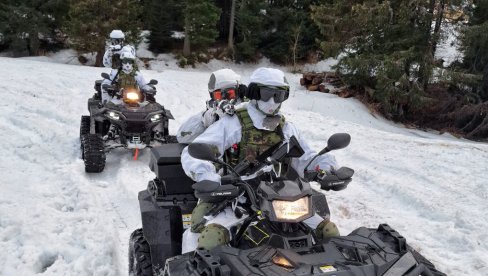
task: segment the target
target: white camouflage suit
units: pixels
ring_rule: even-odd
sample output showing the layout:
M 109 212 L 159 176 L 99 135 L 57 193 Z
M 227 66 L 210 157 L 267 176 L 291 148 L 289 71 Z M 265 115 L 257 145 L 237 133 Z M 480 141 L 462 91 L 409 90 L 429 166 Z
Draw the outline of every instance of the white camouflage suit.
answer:
M 208 128 L 199 136 L 193 141 L 196 143 L 204 143 L 214 145 L 217 147 L 222 158 L 223 153 L 234 144 L 239 144 L 242 137 L 242 129 L 241 124 L 237 116 L 227 116 L 216 122 Z M 221 177 L 216 171 L 215 167 L 211 162 L 197 159 L 190 156 L 187 147 L 182 151 L 181 160 L 185 173 L 195 181 L 209 180 L 219 182 Z M 298 129 L 291 122 L 285 122 L 282 130 L 285 142 L 289 140 L 291 136 L 295 136 L 303 149 L 305 153 L 299 158 L 293 158 L 291 165 L 302 178 L 306 165 L 317 153 L 311 149 L 301 135 Z M 256 70 L 251 78 L 251 82 L 258 82 L 265 85 L 282 86 L 289 86 L 283 81 L 284 77 L 282 72 L 275 69 L 271 69 L 281 72 L 281 76 L 273 79 L 273 74 L 278 74 L 269 68 L 264 68 L 269 70 Z M 233 226 L 238 224 L 244 220 L 246 216 L 241 217 L 241 220 L 237 218 L 231 208 L 227 207 L 224 211 L 212 218 L 207 218 L 208 220 L 205 225 L 212 224 L 218 224 L 224 226 L 228 231 Z M 254 100 L 249 103 L 243 103 L 241 108 L 246 108 L 254 126 L 258 129 L 271 130 L 275 130 L 266 128 L 263 124 L 266 115 L 256 107 L 257 103 Z M 317 158 L 310 164 L 309 168 L 314 168 L 318 167 L 323 170 L 329 171 L 338 167 L 335 158 L 328 153 Z M 183 235 L 182 253 L 184 253 L 195 250 L 197 248 L 199 233 L 194 233 L 188 228 Z M 303 222 L 314 230 L 325 219 L 316 214 Z M 261 74 L 256 76 L 256 72 Z M 279 112 L 277 116 L 282 116 Z M 272 73 L 270 77 L 268 73 Z

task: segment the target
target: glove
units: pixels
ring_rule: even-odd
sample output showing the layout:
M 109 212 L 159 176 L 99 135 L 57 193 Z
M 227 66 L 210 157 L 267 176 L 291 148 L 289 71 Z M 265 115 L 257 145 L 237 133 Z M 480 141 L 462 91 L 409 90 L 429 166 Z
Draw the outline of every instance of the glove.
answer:
M 217 108 L 223 112 L 225 114 L 227 114 L 231 116 L 235 114 L 235 101 L 233 100 L 227 101 L 229 100 L 223 100 L 219 102 Z
M 122 46 L 121 48 L 121 45 L 110 45 L 109 48 L 109 50 L 114 51 L 114 50 L 117 51 L 121 50 Z

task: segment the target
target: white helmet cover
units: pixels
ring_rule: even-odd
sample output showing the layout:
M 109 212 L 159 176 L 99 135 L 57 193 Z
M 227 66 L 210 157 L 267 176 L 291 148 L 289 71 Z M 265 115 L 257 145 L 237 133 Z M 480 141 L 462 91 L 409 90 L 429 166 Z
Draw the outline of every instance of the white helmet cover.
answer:
M 135 60 L 135 56 L 131 49 L 129 48 L 124 47 L 121 52 L 120 54 L 120 58 L 121 60 L 126 59 L 130 59 Z
M 124 33 L 120 30 L 112 30 L 109 36 L 110 36 L 111 39 L 125 39 L 125 37 Z
M 261 67 L 261 68 L 256 69 L 252 74 L 250 78 L 250 82 L 256 83 L 268 86 L 289 87 L 288 81 L 287 81 L 283 71 L 282 71 L 278 69 Z
M 242 77 L 233 71 L 233 70 L 225 68 L 227 69 L 221 69 L 213 72 L 210 77 L 208 84 L 208 92 L 212 92 L 216 90 L 231 87 L 237 87 Z

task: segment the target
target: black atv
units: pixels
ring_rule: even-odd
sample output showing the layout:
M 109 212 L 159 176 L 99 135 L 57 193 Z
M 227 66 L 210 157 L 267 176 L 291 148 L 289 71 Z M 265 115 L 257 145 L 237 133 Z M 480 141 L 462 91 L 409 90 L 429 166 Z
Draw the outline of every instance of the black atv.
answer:
M 165 108 L 154 100 L 156 80 L 152 80 L 148 83 L 151 91 L 144 91 L 144 93 L 137 89 L 118 90 L 115 86 L 109 85 L 105 85 L 105 89 L 114 97 L 119 98 L 120 104 L 114 104 L 110 102 L 102 106 L 101 99 L 101 95 L 102 91 L 101 86 L 103 80 L 99 80 L 95 82 L 95 87 L 96 92 L 93 97 L 88 100 L 88 108 L 90 115 L 81 117 L 80 132 L 81 150 L 86 172 L 95 173 L 103 171 L 105 164 L 106 153 L 116 148 L 121 148 L 132 149 L 134 154 L 134 159 L 136 159 L 140 149 L 147 147 L 151 147 L 156 144 L 176 142 L 176 138 L 168 134 L 168 123 L 169 119 L 174 119 L 170 111 Z M 102 78 L 109 79 L 108 74 L 102 73 Z
M 207 180 L 193 184 L 195 195 L 200 199 L 209 202 L 220 202 L 208 215 L 213 216 L 244 192 L 250 202 L 242 206 L 244 210 L 240 227 L 232 230 L 232 240 L 230 246 L 219 246 L 209 251 L 201 249 L 181 255 L 181 236 L 183 229 L 189 227 L 189 217 L 197 201 L 192 192 L 190 179 L 185 176 L 178 161 L 183 146 L 176 144 L 153 149 L 151 167 L 158 177 L 149 183 L 148 189 L 139 193 L 143 229 L 136 230 L 131 236 L 129 250 L 129 273 L 136 275 L 230 275 L 420 275 L 445 275 L 435 269 L 434 265 L 406 244 L 406 239 L 386 224 L 382 224 L 376 229 L 361 227 L 346 236 L 321 239 L 303 221 L 312 216 L 313 210 L 323 217 L 330 216 L 325 194 L 313 190 L 307 180 L 318 178 L 317 172 L 309 172 L 303 179 L 288 175 L 284 178 L 273 177 L 275 165 L 288 158 L 301 156 L 303 152 L 298 142 L 292 137 L 289 142 L 263 154 L 254 165 L 242 163 L 234 168 L 229 168 L 232 173 L 222 177 L 222 185 Z M 343 190 L 351 180 L 353 169 L 342 168 L 331 174 L 320 176 L 321 187 L 326 190 Z M 216 158 L 211 148 L 203 144 L 191 144 L 188 151 L 193 157 L 226 165 Z M 326 148 L 320 154 L 347 146 L 350 138 L 346 133 L 331 136 Z

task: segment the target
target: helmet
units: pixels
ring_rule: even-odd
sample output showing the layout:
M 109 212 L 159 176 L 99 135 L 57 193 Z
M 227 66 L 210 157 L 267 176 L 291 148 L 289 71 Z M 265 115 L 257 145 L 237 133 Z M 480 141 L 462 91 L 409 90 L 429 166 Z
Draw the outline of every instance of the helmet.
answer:
M 284 87 L 289 87 L 288 81 L 287 80 L 283 72 L 284 71 L 282 71 L 278 69 L 261 67 L 261 68 L 256 69 L 252 74 L 250 78 L 250 82 L 260 84 L 265 86 Z
M 221 70 L 214 71 L 211 75 L 208 84 L 208 90 L 212 99 L 217 101 L 219 100 L 226 99 L 230 100 L 238 98 L 238 92 L 239 84 L 241 77 L 231 69 L 219 69 Z
M 120 59 L 122 60 L 126 59 L 126 60 L 128 59 L 133 61 L 135 60 L 135 56 L 132 51 L 128 50 L 127 51 L 125 47 L 124 46 L 123 50 L 120 55 Z
M 216 90 L 231 87 L 237 87 L 240 81 L 241 77 L 231 69 L 219 69 L 221 70 L 214 71 L 211 75 L 208 84 L 208 92 L 212 92 Z
M 110 34 L 111 44 L 114 45 L 121 45 L 125 38 L 125 37 L 124 33 L 120 30 L 113 30 Z
M 125 37 L 124 33 L 120 30 L 112 30 L 109 36 L 110 36 L 111 39 L 123 39 L 121 40 L 125 39 Z
M 245 94 L 246 97 L 252 100 L 263 101 L 268 101 L 272 97 L 275 103 L 280 103 L 287 99 L 289 95 L 289 85 L 283 72 L 280 70 L 272 68 L 259 68 L 253 72 L 250 78 L 250 83 Z

